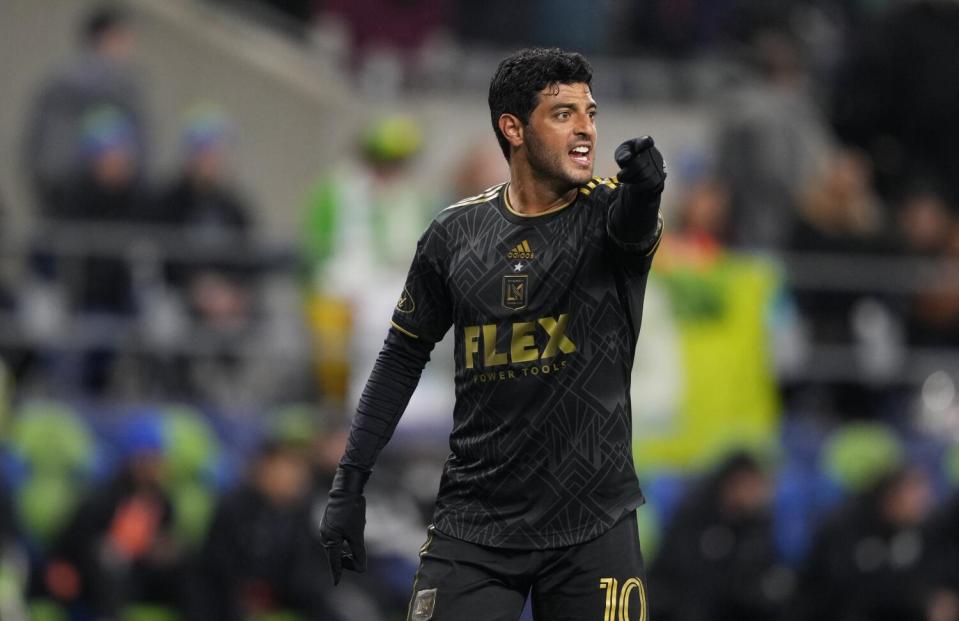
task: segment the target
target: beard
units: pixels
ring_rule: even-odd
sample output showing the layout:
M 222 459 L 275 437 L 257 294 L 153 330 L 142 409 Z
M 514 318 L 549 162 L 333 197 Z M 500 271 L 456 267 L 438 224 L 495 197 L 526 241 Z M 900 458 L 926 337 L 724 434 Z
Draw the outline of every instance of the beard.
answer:
M 592 169 L 586 170 L 576 170 L 569 160 L 568 151 L 551 150 L 541 140 L 529 124 L 524 137 L 527 149 L 527 159 L 534 175 L 553 184 L 559 191 L 565 191 L 588 182 L 592 177 Z

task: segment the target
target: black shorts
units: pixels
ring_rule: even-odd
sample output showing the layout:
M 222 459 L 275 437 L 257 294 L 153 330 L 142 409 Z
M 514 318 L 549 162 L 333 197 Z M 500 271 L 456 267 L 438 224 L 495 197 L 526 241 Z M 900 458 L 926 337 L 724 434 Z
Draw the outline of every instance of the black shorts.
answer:
M 407 621 L 518 621 L 527 597 L 531 595 L 534 618 L 538 621 L 648 621 L 645 575 L 638 534 L 635 510 L 631 511 L 611 529 L 596 539 L 570 547 L 547 550 L 513 550 L 481 546 L 447 536 L 430 527 L 427 540 L 420 552 L 421 562 L 415 578 Z

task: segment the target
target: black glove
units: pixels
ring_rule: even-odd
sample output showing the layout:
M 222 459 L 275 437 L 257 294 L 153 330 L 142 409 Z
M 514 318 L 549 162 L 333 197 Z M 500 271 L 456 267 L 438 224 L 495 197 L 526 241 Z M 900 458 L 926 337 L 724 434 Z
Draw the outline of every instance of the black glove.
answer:
M 341 465 L 336 472 L 326 508 L 319 527 L 321 544 L 325 548 L 330 565 L 334 586 L 340 581 L 343 568 L 358 572 L 366 571 L 366 554 L 364 542 L 365 514 L 366 504 L 362 492 L 370 473 Z
M 653 137 L 645 136 L 641 138 L 635 138 L 622 143 L 615 151 L 615 160 L 621 168 L 617 176 L 618 180 L 624 184 L 629 184 L 642 194 L 653 196 L 662 193 L 666 176 L 665 163 L 661 153 L 654 145 Z

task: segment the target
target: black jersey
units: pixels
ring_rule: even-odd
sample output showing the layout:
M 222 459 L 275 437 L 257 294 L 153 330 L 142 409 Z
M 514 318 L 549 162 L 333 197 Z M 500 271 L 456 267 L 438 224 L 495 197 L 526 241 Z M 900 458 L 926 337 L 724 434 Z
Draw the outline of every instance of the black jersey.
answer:
M 393 327 L 412 337 L 437 342 L 452 324 L 456 366 L 454 424 L 434 516 L 435 529 L 451 536 L 482 545 L 527 549 L 544 549 L 576 544 L 598 536 L 643 501 L 634 470 L 631 449 L 630 376 L 648 270 L 663 227 L 661 217 L 654 237 L 640 249 L 618 241 L 607 225 L 609 207 L 623 191 L 614 180 L 595 178 L 580 189 L 573 203 L 530 217 L 510 208 L 505 183 L 441 211 L 419 241 L 405 286 L 392 318 Z

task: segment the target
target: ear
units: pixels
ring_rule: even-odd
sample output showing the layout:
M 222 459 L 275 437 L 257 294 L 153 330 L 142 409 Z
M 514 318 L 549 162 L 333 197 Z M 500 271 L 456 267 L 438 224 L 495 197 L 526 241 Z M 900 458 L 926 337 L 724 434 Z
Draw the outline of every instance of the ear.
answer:
M 517 116 L 507 113 L 503 113 L 498 120 L 498 124 L 499 130 L 513 148 L 519 148 L 524 142 L 524 130 L 522 121 Z

